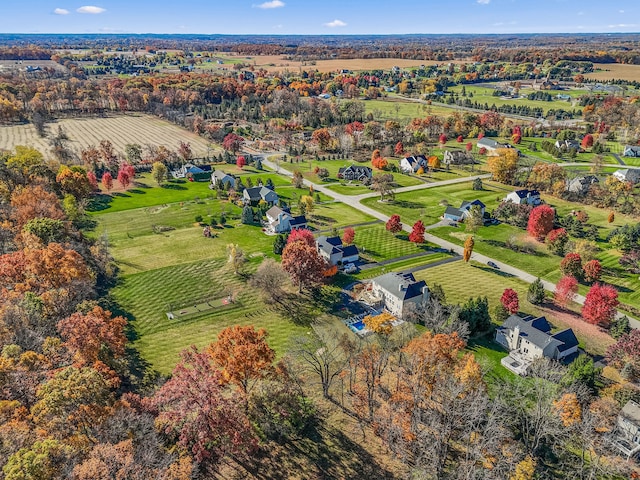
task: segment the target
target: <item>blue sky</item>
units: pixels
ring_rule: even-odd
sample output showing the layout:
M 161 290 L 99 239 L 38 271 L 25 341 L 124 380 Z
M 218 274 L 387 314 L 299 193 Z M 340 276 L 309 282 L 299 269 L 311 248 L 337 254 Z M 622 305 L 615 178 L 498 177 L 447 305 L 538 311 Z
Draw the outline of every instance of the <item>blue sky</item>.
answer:
M 452 0 L 445 1 L 425 0 L 325 0 L 321 2 L 307 0 L 174 0 L 170 2 L 157 0 L 5 0 L 0 8 L 4 21 L 0 29 L 2 33 L 157 33 L 286 34 L 396 34 L 419 33 L 509 33 L 590 32 L 640 32 L 640 2 L 633 0 Z

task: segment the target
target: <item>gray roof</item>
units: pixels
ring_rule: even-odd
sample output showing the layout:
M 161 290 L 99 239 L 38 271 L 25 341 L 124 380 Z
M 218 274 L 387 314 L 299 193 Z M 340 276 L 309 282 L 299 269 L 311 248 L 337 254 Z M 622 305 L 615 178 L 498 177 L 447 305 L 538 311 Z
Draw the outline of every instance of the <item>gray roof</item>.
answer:
M 361 166 L 353 165 L 353 164 L 347 167 L 340 167 L 338 172 L 339 174 L 343 174 L 348 171 L 353 171 L 355 174 L 363 176 L 362 175 L 370 177 L 372 176 L 372 169 L 369 167 L 365 166 Z
M 551 327 L 545 317 L 538 317 L 528 316 L 523 318 L 517 315 L 512 315 L 498 328 L 512 330 L 517 327 L 519 328 L 521 337 L 525 338 L 532 343 L 542 349 L 550 345 L 554 346 L 561 352 L 578 345 L 578 341 L 571 329 L 567 329 L 555 334 L 550 333 Z
M 448 206 L 445 211 L 445 215 L 449 215 L 454 216 L 461 217 L 463 216 L 463 212 L 461 209 L 450 206 Z
M 272 218 L 276 218 L 282 213 L 287 213 L 288 215 L 288 212 L 277 206 L 272 207 L 266 211 L 266 215 Z
M 399 272 L 391 272 L 375 278 L 372 281 L 388 292 L 392 295 L 401 300 L 407 300 L 422 295 L 422 289 L 427 286 L 424 280 L 417 282 L 411 273 L 404 274 Z
M 329 255 L 335 254 L 340 252 L 342 243 L 339 237 L 331 237 L 321 236 L 316 239 L 316 243 L 319 249 L 325 252 Z
M 480 148 L 484 147 L 487 148 L 492 148 L 494 149 L 499 148 L 503 145 L 501 144 L 500 144 L 496 141 L 490 138 L 484 137 L 482 139 L 478 140 L 477 145 Z
M 635 424 L 640 426 L 640 407 L 637 403 L 630 399 L 625 405 L 620 413 L 620 415 Z
M 252 200 L 256 200 L 265 199 L 269 194 L 273 193 L 273 191 L 264 186 L 259 186 L 257 187 L 248 188 L 244 190 L 244 195 Z
M 220 170 L 215 170 L 212 174 L 212 178 L 215 178 L 221 181 L 233 181 L 234 177 L 231 176 Z

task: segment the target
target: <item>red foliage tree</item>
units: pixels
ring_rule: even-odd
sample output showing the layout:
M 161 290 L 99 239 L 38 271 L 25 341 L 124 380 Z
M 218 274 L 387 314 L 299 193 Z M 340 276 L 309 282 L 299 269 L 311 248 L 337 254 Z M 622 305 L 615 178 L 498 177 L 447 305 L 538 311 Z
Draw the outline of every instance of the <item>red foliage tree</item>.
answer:
M 522 139 L 521 135 L 517 134 L 513 134 L 515 135 L 512 135 L 512 143 L 518 145 L 516 144 L 520 144 Z
M 244 156 L 238 156 L 236 162 L 237 167 L 241 169 L 246 165 L 246 160 Z
M 563 259 L 560 264 L 560 271 L 566 276 L 570 276 L 574 277 L 578 279 L 582 278 L 583 274 L 582 260 L 580 254 L 572 252 L 567 254 Z
M 98 189 L 98 182 L 95 173 L 91 171 L 87 173 L 87 178 L 89 182 L 90 185 L 94 191 Z
M 393 214 L 386 223 L 386 227 L 385 225 L 386 230 L 392 232 L 390 233 L 396 234 L 402 231 L 402 225 L 400 217 L 398 214 Z
M 448 140 L 447 136 L 444 133 L 439 136 L 439 143 L 443 145 L 448 141 Z
M 514 290 L 510 288 L 506 288 L 503 293 L 500 300 L 503 306 L 510 314 L 514 314 L 518 313 L 519 309 L 519 304 L 518 293 Z
M 602 265 L 597 259 L 593 259 L 586 263 L 583 268 L 584 272 L 584 277 L 586 281 L 590 282 L 594 282 L 599 281 L 602 273 Z
M 545 241 L 550 251 L 558 255 L 563 255 L 565 251 L 566 246 L 569 240 L 569 236 L 564 228 L 559 228 L 550 231 L 546 237 Z
M 242 137 L 234 133 L 228 133 L 224 138 L 222 144 L 223 148 L 234 153 L 234 154 L 238 152 L 242 147 L 244 143 L 245 139 Z
M 349 245 L 353 243 L 355 236 L 355 230 L 351 227 L 346 227 L 343 233 L 342 241 L 344 245 Z
M 456 140 L 458 143 L 462 143 L 464 139 L 465 138 L 461 135 L 459 135 L 456 139 Z
M 615 344 L 611 345 L 607 350 L 605 355 L 608 363 L 616 368 L 621 369 L 627 364 L 632 364 L 637 372 L 640 372 L 640 329 L 633 329 L 629 332 L 622 335 Z
M 594 140 L 593 136 L 590 134 L 586 134 L 583 138 L 581 142 L 581 145 L 583 149 L 589 148 L 593 146 Z
M 310 246 L 315 248 L 315 238 L 310 230 L 306 229 L 298 229 L 291 231 L 287 238 L 287 244 L 291 244 L 297 241 L 301 241 Z
M 478 140 L 482 139 L 485 136 L 483 132 L 480 132 L 477 137 Z
M 473 146 L 472 142 L 468 142 L 465 147 L 465 148 L 467 152 L 471 152 L 473 148 Z
M 578 282 L 576 278 L 571 276 L 563 276 L 556 285 L 554 299 L 557 305 L 564 307 L 571 301 L 575 298 L 578 290 Z
M 103 187 L 108 191 L 110 191 L 113 187 L 113 178 L 110 172 L 105 172 L 102 177 L 101 182 Z
M 118 172 L 117 179 L 123 189 L 125 189 L 130 185 L 131 179 L 128 172 L 124 169 L 121 168 Z
M 308 245 L 305 241 L 295 241 L 286 245 L 282 253 L 282 267 L 289 275 L 293 283 L 298 285 L 300 293 L 303 287 L 322 282 L 324 272 L 328 269 L 328 264 L 318 253 L 315 246 Z
M 248 419 L 242 407 L 243 403 L 238 401 L 234 395 L 226 394 L 224 387 L 225 382 L 222 373 L 213 367 L 208 354 L 198 352 L 195 346 L 181 353 L 182 359 L 174 369 L 172 376 L 153 397 L 153 402 L 158 410 L 157 424 L 165 434 L 176 437 L 181 447 L 189 450 L 197 462 L 215 471 L 225 457 L 247 453 L 255 449 L 257 442 Z
M 528 233 L 541 242 L 553 228 L 555 215 L 555 211 L 547 205 L 541 205 L 536 207 L 532 210 L 528 220 L 527 229 Z
M 425 239 L 424 235 L 425 233 L 425 227 L 422 221 L 418 220 L 413 226 L 411 232 L 409 236 L 409 241 L 415 243 L 424 243 Z
M 403 156 L 404 154 L 404 148 L 403 143 L 399 141 L 395 146 L 394 151 L 395 155 L 398 156 Z
M 56 220 L 65 220 L 66 216 L 57 197 L 54 193 L 48 191 L 40 185 L 28 185 L 30 186 L 16 188 L 11 194 L 10 202 L 11 206 L 11 219 L 19 230 L 29 221 L 36 218 L 48 218 Z
M 485 155 L 487 153 L 487 149 L 485 147 L 481 147 L 478 152 L 481 155 Z
M 610 322 L 616 315 L 616 309 L 619 303 L 618 298 L 618 293 L 613 286 L 596 283 L 591 288 L 587 294 L 584 305 L 581 312 L 583 317 L 588 323 L 608 326 Z

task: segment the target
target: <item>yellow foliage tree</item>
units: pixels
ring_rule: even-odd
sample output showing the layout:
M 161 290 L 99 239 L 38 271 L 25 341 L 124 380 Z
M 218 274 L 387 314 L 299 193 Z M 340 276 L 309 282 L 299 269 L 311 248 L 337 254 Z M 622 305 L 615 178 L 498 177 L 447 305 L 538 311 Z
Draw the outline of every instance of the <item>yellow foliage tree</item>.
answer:
M 473 251 L 474 245 L 474 236 L 470 236 L 465 240 L 464 245 L 463 258 L 465 262 L 469 262 L 470 259 Z
M 532 457 L 528 456 L 525 459 L 518 463 L 516 467 L 515 472 L 511 477 L 510 480 L 533 480 L 534 476 L 536 464 L 535 460 Z
M 611 211 L 608 216 L 608 223 L 613 223 L 615 219 L 615 213 L 612 211 Z
M 416 173 L 419 175 L 423 175 L 425 172 L 424 173 L 424 169 L 421 165 L 421 168 L 420 166 Z
M 310 213 L 313 211 L 314 207 L 314 201 L 312 197 L 307 195 L 305 195 L 301 197 L 300 202 L 304 206 L 304 210 L 306 213 Z
M 569 427 L 577 423 L 581 420 L 582 410 L 575 393 L 566 393 L 558 400 L 553 402 L 554 407 L 564 426 Z
M 517 172 L 517 164 L 518 154 L 516 149 L 506 148 L 496 150 L 497 155 L 489 157 L 487 161 L 487 165 L 495 180 L 502 183 L 509 184 L 513 183 L 513 181 Z
M 391 322 L 395 320 L 394 316 L 387 312 L 384 312 L 380 314 L 375 316 L 368 315 L 364 318 L 363 322 L 368 329 L 376 333 L 383 335 L 390 335 L 392 331 L 392 326 Z

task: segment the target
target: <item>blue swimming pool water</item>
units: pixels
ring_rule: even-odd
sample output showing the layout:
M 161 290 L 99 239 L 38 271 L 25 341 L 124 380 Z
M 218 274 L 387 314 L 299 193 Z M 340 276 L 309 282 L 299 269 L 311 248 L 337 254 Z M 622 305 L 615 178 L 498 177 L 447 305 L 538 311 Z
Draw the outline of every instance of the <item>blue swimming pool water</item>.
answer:
M 352 329 L 354 329 L 358 331 L 360 331 L 365 328 L 365 325 L 363 321 L 359 320 L 359 321 L 352 324 L 351 325 Z

